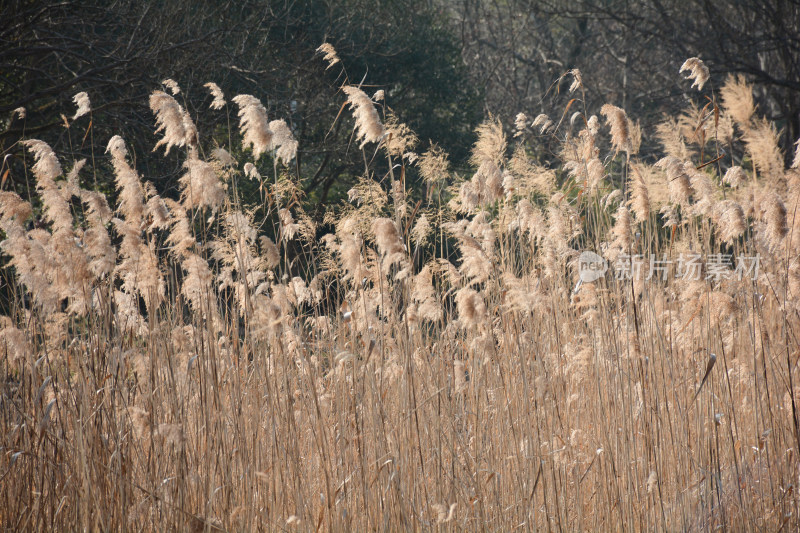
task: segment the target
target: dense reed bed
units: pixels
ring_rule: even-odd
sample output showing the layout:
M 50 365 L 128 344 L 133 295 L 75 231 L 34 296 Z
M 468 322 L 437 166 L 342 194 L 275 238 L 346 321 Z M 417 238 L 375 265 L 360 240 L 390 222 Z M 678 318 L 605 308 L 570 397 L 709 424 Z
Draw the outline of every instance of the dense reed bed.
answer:
M 4 284 L 12 297 L 0 334 L 0 522 L 9 530 L 597 530 L 797 530 L 798 520 L 798 307 L 800 300 L 800 152 L 787 167 L 772 124 L 760 117 L 745 79 L 718 80 L 695 58 L 684 65 L 695 82 L 695 104 L 654 131 L 643 131 L 619 106 L 585 109 L 580 71 L 565 73 L 562 87 L 575 97 L 568 108 L 530 118 L 520 112 L 513 132 L 491 117 L 478 128 L 469 174 L 452 172 L 445 152 L 422 144 L 385 106 L 382 93 L 371 96 L 355 85 L 341 87 L 355 125 L 352 148 L 364 151 L 364 174 L 343 204 L 319 220 L 307 215 L 292 163 L 299 148 L 289 125 L 250 94 L 227 98 L 220 86 L 207 84 L 221 125 L 239 118 L 239 127 L 214 150 L 180 101 L 179 85 L 170 80 L 149 99 L 160 137 L 156 150 L 179 151 L 186 162 L 179 197 L 165 198 L 135 167 L 126 139 L 114 136 L 95 164 L 73 160 L 35 139 L 21 139 L 29 156 L 29 189 L 0 192 Z M 115 202 L 94 189 L 94 178 L 110 162 L 116 180 Z M 71 129 L 85 128 L 91 111 L 90 94 L 80 93 Z M 663 152 L 656 161 L 638 157 L 642 137 L 658 140 Z M 546 144 L 557 163 L 531 157 Z M 337 53 L 326 45 L 320 49 L 335 70 Z M 406 179 L 413 171 L 422 176 L 415 190 Z M 586 250 L 600 255 L 588 271 Z M 259 198 L 241 196 L 244 182 Z

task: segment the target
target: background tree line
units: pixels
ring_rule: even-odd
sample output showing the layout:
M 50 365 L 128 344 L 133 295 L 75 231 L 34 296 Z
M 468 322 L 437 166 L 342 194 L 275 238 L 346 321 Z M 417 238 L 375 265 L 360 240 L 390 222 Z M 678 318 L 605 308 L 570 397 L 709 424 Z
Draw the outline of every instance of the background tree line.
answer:
M 800 136 L 800 3 L 796 0 L 568 0 L 465 0 L 449 6 L 449 17 L 460 30 L 462 49 L 474 83 L 484 92 L 486 108 L 496 112 L 517 110 L 532 114 L 563 108 L 570 96 L 552 84 L 569 69 L 580 68 L 587 92 L 587 109 L 596 111 L 605 102 L 624 108 L 630 116 L 642 120 L 645 151 L 654 141 L 646 137 L 666 113 L 672 115 L 686 108 L 691 83 L 681 83 L 678 70 L 687 57 L 700 57 L 712 72 L 711 87 L 722 83 L 728 74 L 742 74 L 755 85 L 760 111 L 782 128 L 782 147 L 787 160 L 794 152 L 792 145 Z
M 183 88 L 178 98 L 195 120 L 207 151 L 214 147 L 212 138 L 227 139 L 229 130 L 238 135 L 237 107 L 231 103 L 220 113 L 208 109 L 211 97 L 203 84 L 212 80 L 221 87 L 229 99 L 238 94 L 252 94 L 263 102 L 270 118 L 286 119 L 301 147 L 292 170 L 301 179 L 311 201 L 323 204 L 338 197 L 364 169 L 363 158 L 353 137 L 349 113 L 339 113 L 346 98 L 339 90 L 343 83 L 362 84 L 369 95 L 383 88 L 388 105 L 424 140 L 435 139 L 459 161 L 467 157 L 473 128 L 481 116 L 480 94 L 468 83 L 467 70 L 460 58 L 460 47 L 442 13 L 424 1 L 319 0 L 304 2 L 253 0 L 220 2 L 67 0 L 47 2 L 18 0 L 5 3 L 0 13 L 0 148 L 14 169 L 9 175 L 17 188 L 23 186 L 22 147 L 16 142 L 24 136 L 45 139 L 59 152 L 103 164 L 105 144 L 112 135 L 120 135 L 132 146 L 137 169 L 167 196 L 176 186 L 183 162 L 177 153 L 153 155 L 155 120 L 148 106 L 148 95 L 170 77 Z M 78 91 L 87 91 L 92 102 L 91 128 L 82 123 L 66 129 L 75 107 L 71 100 Z M 324 42 L 332 43 L 342 61 L 331 69 L 315 50 Z M 27 111 L 26 119 L 12 118 L 12 111 L 22 105 Z M 112 192 L 110 177 L 98 176 L 106 192 Z M 233 151 L 241 148 L 237 138 L 224 147 Z
M 118 133 L 132 146 L 138 169 L 168 195 L 181 172 L 180 156 L 152 154 L 154 122 L 146 98 L 166 78 L 173 78 L 184 88 L 181 97 L 210 149 L 212 135 L 236 130 L 235 108 L 226 109 L 227 119 L 208 110 L 209 96 L 202 84 L 212 80 L 230 96 L 247 92 L 261 98 L 271 117 L 287 119 L 301 144 L 293 171 L 301 179 L 310 201 L 321 205 L 336 200 L 363 171 L 363 157 L 351 139 L 352 125 L 345 113 L 337 120 L 344 98 L 338 89 L 347 78 L 371 91 L 385 89 L 387 105 L 420 136 L 422 151 L 432 139 L 449 152 L 455 168 L 466 168 L 475 125 L 489 112 L 511 125 L 517 112 L 534 115 L 563 108 L 570 97 L 558 80 L 572 67 L 582 70 L 589 112 L 594 112 L 606 101 L 620 106 L 642 121 L 645 154 L 654 141 L 647 136 L 663 115 L 686 107 L 689 83 L 681 83 L 676 71 L 687 57 L 700 56 L 712 71 L 712 84 L 730 73 L 742 73 L 755 83 L 761 111 L 782 128 L 783 149 L 788 159 L 800 131 L 800 4 L 795 0 L 742 1 L 678 0 L 573 0 L 567 3 L 554 0 L 312 0 L 301 2 L 266 0 L 211 2 L 96 0 L 6 1 L 0 11 L 0 149 L 12 170 L 7 177 L 14 188 L 24 187 L 23 154 L 17 141 L 24 136 L 43 138 L 59 152 L 92 158 L 102 167 L 106 140 Z M 87 90 L 93 103 L 91 127 L 69 128 L 61 116 L 73 113 L 72 95 Z M 314 50 L 324 41 L 335 45 L 343 64 L 329 70 Z M 111 183 L 104 173 L 96 173 L 98 184 L 110 193 Z M 10 116 L 20 105 L 28 110 L 24 120 Z

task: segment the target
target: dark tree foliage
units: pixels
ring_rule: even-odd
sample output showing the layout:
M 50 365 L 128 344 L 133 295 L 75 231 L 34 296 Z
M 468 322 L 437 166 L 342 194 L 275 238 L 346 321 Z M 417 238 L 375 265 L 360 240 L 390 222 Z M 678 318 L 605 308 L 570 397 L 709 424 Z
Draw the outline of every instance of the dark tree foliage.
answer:
M 698 96 L 677 72 L 687 57 L 700 57 L 710 69 L 713 78 L 704 94 L 711 95 L 730 74 L 744 74 L 755 86 L 761 111 L 783 130 L 782 147 L 787 159 L 793 154 L 792 144 L 800 137 L 800 3 L 796 0 L 576 0 L 464 0 L 456 4 L 443 1 L 460 31 L 464 57 L 470 68 L 473 82 L 485 90 L 487 107 L 511 120 L 517 111 L 536 114 L 561 109 L 573 95 L 566 95 L 566 85 L 552 82 L 574 67 L 582 71 L 591 113 L 607 102 L 625 108 L 632 117 L 641 118 L 646 135 L 665 113 L 673 115 L 685 107 L 688 99 Z
M 456 161 L 465 160 L 480 111 L 480 95 L 467 83 L 458 42 L 449 31 L 446 20 L 423 0 L 397 2 L 357 0 L 292 2 L 280 0 L 209 2 L 115 0 L 73 0 L 43 2 L 18 0 L 4 3 L 0 14 L 0 152 L 11 157 L 13 186 L 24 187 L 25 173 L 20 170 L 23 155 L 18 139 L 36 137 L 51 143 L 58 153 L 96 161 L 94 178 L 107 193 L 111 188 L 111 173 L 103 170 L 105 145 L 112 135 L 121 135 L 132 148 L 138 170 L 166 194 L 175 189 L 182 162 L 179 152 L 153 154 L 155 121 L 148 107 L 148 96 L 166 78 L 174 78 L 183 89 L 178 99 L 196 120 L 206 152 L 218 142 L 231 151 L 240 150 L 235 104 L 220 112 L 207 109 L 211 99 L 203 84 L 212 80 L 220 86 L 228 99 L 240 93 L 252 94 L 262 100 L 271 118 L 283 118 L 291 125 L 301 145 L 293 170 L 302 181 L 312 202 L 334 201 L 363 170 L 363 158 L 356 143 L 351 143 L 352 122 L 347 113 L 335 120 L 346 97 L 338 90 L 343 83 L 364 84 L 365 91 L 386 90 L 386 104 L 425 141 L 433 139 L 450 151 Z M 93 114 L 66 127 L 62 114 L 69 117 L 74 113 L 72 96 L 86 90 L 92 102 Z M 324 42 L 333 43 L 343 61 L 330 70 L 314 50 Z M 9 119 L 13 110 L 21 105 L 27 109 L 27 119 Z M 228 142 L 229 128 L 235 135 Z

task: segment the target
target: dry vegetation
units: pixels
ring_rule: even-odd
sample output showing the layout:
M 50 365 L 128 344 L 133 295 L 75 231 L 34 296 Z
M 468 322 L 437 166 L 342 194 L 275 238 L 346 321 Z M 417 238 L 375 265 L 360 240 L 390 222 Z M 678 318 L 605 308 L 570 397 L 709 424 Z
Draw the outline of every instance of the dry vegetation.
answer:
M 107 154 L 117 181 L 116 207 L 92 188 L 92 165 L 67 163 L 40 140 L 22 139 L 32 157 L 30 191 L 0 191 L 5 281 L 14 297 L 0 331 L 0 523 L 10 530 L 516 530 L 717 529 L 797 530 L 798 524 L 798 351 L 800 154 L 786 169 L 773 125 L 760 118 L 745 80 L 729 78 L 720 89 L 699 60 L 684 65 L 695 80 L 697 104 L 652 132 L 642 132 L 620 107 L 604 105 L 597 117 L 581 107 L 583 83 L 577 70 L 564 75 L 576 99 L 571 109 L 531 119 L 521 114 L 511 135 L 491 118 L 478 129 L 471 177 L 454 176 L 441 149 L 414 154 L 415 137 L 398 119 L 383 115 L 382 93 L 373 99 L 355 86 L 343 87 L 356 123 L 352 147 L 364 150 L 365 174 L 344 205 L 318 223 L 304 213 L 298 185 L 283 170 L 298 150 L 289 127 L 249 94 L 227 99 L 214 83 L 210 113 L 237 113 L 250 162 L 236 162 L 224 148 L 203 154 L 201 138 L 171 79 L 149 100 L 161 138 L 156 149 L 183 151 L 186 160 L 180 199 L 162 198 L 138 172 L 122 137 L 109 139 Z M 757 278 L 720 275 L 703 263 L 699 278 L 616 279 L 614 268 L 596 282 L 579 283 L 578 254 L 588 248 L 612 261 L 634 254 L 677 262 L 681 254 L 730 254 L 732 270 L 741 258 L 760 256 Z M 546 141 L 561 146 L 557 169 L 530 159 L 525 147 Z M 636 157 L 642 134 L 662 141 L 664 158 L 651 166 Z M 246 208 L 236 191 L 241 180 L 259 181 L 260 210 Z M 72 131 L 89 123 L 91 95 L 80 93 Z M 411 166 L 418 168 L 424 188 L 413 195 L 403 180 Z M 335 64 L 336 51 L 324 47 L 325 59 Z

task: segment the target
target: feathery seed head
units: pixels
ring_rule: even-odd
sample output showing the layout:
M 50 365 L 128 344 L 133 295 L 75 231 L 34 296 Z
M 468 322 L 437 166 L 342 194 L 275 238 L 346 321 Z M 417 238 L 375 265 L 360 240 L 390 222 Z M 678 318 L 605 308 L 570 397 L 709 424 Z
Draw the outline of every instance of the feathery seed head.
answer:
M 783 177 L 784 163 L 783 155 L 779 146 L 778 136 L 773 124 L 763 119 L 751 121 L 751 125 L 745 132 L 743 137 L 746 147 L 752 158 L 754 166 L 762 176 L 770 180 L 775 181 Z
M 114 135 L 109 141 L 107 145 L 106 153 L 111 153 L 113 159 L 121 158 L 124 159 L 128 154 L 124 139 L 118 135 Z
M 78 92 L 73 98 L 74 103 L 76 104 L 78 108 L 73 118 L 74 121 L 78 118 L 90 113 L 91 111 L 91 106 L 89 98 L 87 92 Z
M 778 194 L 772 190 L 762 202 L 762 207 L 763 213 L 762 217 L 767 226 L 767 238 L 772 246 L 778 246 L 788 233 L 789 229 L 787 223 L 787 210 L 783 201 Z
M 356 123 L 357 135 L 357 140 L 362 140 L 360 147 L 362 148 L 369 142 L 378 142 L 382 140 L 386 132 L 372 101 L 362 90 L 354 86 L 346 86 L 341 89 L 347 95 L 349 107 L 353 112 Z
M 215 210 L 221 206 L 225 198 L 225 191 L 212 165 L 197 158 L 190 158 L 183 164 L 187 171 L 179 180 L 183 205 L 187 209 L 210 207 Z
M 332 67 L 336 63 L 340 62 L 340 58 L 339 58 L 335 49 L 331 44 L 326 42 L 321 45 L 317 48 L 317 52 L 323 54 L 323 59 L 328 62 L 328 68 Z
M 614 244 L 619 247 L 622 251 L 629 251 L 633 242 L 632 237 L 632 228 L 630 214 L 627 208 L 624 204 L 620 204 L 620 205 L 615 216 L 616 220 L 613 230 L 614 240 Z
M 601 108 L 601 114 L 605 116 L 606 122 L 610 125 L 612 140 L 612 144 L 616 152 L 622 150 L 631 151 L 630 133 L 627 115 L 624 110 L 616 106 L 609 104 L 604 104 Z
M 36 163 L 31 167 L 38 180 L 54 180 L 62 174 L 62 168 L 54 152 L 50 146 L 43 141 L 35 139 L 30 139 L 21 142 L 33 153 Z
M 211 155 L 214 160 L 218 162 L 221 167 L 237 167 L 237 162 L 228 151 L 221 147 L 218 147 L 212 150 Z
M 272 134 L 269 150 L 276 150 L 276 156 L 284 165 L 288 165 L 296 156 L 298 146 L 298 142 L 294 137 L 292 132 L 284 120 L 280 119 L 271 121 L 268 126 Z
M 169 89 L 173 96 L 177 95 L 182 91 L 176 81 L 170 78 L 162 80 L 162 84 Z
M 256 160 L 265 152 L 270 149 L 273 133 L 270 129 L 265 108 L 259 99 L 251 95 L 243 94 L 234 97 L 232 101 L 239 106 L 240 130 L 243 136 L 242 144 L 243 148 L 252 147 L 254 156 Z
M 250 162 L 246 162 L 244 168 L 245 176 L 252 180 L 262 178 L 256 167 Z
M 571 74 L 573 77 L 573 81 L 569 88 L 569 93 L 572 93 L 579 88 L 583 87 L 582 80 L 582 76 L 580 70 L 576 68 L 569 71 L 568 74 Z
M 587 129 L 592 136 L 596 136 L 599 131 L 599 121 L 596 115 L 592 115 L 587 122 Z
M 15 218 L 17 223 L 22 223 L 32 216 L 32 207 L 29 202 L 25 201 L 18 195 L 14 192 L 10 191 L 0 191 L 0 219 L 5 220 L 9 220 Z
M 167 155 L 173 146 L 181 147 L 187 145 L 195 148 L 197 144 L 197 130 L 188 114 L 176 100 L 165 92 L 156 90 L 151 94 L 149 102 L 151 111 L 156 115 L 157 128 L 155 133 L 163 132 L 163 138 L 156 143 L 154 151 L 164 144 L 166 148 L 165 153 Z
M 687 205 L 693 192 L 690 180 L 689 175 L 683 162 L 677 158 L 672 156 L 668 156 L 658 161 L 655 166 L 666 170 L 670 201 L 676 204 Z M 693 169 L 692 163 L 687 163 Z
M 656 136 L 664 150 L 666 155 L 674 157 L 680 160 L 684 160 L 689 158 L 689 152 L 677 122 L 673 117 L 666 117 L 664 121 L 660 123 L 656 126 Z
M 725 174 L 723 178 L 723 182 L 729 185 L 733 188 L 739 187 L 747 178 L 746 173 L 742 167 L 738 166 L 733 166 L 728 169 Z
M 373 223 L 373 232 L 375 235 L 376 242 L 382 254 L 387 256 L 398 253 L 403 254 L 405 249 L 396 226 L 392 220 L 387 218 L 377 218 Z
M 518 113 L 515 118 L 515 132 L 514 137 L 518 137 L 524 134 L 527 127 L 528 119 L 527 115 L 524 113 Z
M 492 118 L 490 118 L 477 127 L 476 131 L 478 138 L 473 148 L 470 161 L 474 167 L 479 167 L 486 162 L 490 162 L 499 167 L 504 159 L 507 145 L 506 139 L 500 121 Z
M 716 204 L 714 210 L 714 214 L 716 218 L 717 232 L 721 240 L 726 243 L 731 244 L 746 231 L 747 227 L 744 212 L 740 204 L 732 200 L 725 200 Z
M 726 111 L 741 128 L 746 130 L 749 126 L 750 119 L 755 111 L 755 107 L 752 88 L 745 80 L 745 78 L 741 75 L 736 76 L 730 75 L 723 86 L 720 91 L 722 102 L 722 106 Z
M 400 157 L 407 153 L 416 146 L 418 139 L 412 130 L 405 124 L 400 122 L 395 114 L 391 110 L 388 114 L 385 126 L 386 135 L 384 145 L 389 154 L 396 157 Z
M 540 127 L 540 134 L 546 133 L 553 125 L 553 123 L 547 115 L 542 113 L 535 118 L 531 125 L 533 128 Z
M 795 153 L 793 161 L 791 168 L 796 169 L 800 169 L 800 138 L 798 138 L 798 139 L 795 143 Z
M 486 316 L 487 309 L 484 300 L 478 292 L 470 288 L 463 288 L 456 292 L 455 299 L 459 317 L 463 322 L 464 326 L 476 326 L 483 322 Z
M 650 198 L 648 188 L 643 178 L 642 174 L 638 165 L 630 164 L 631 174 L 631 195 L 629 203 L 632 211 L 633 211 L 638 222 L 644 222 L 648 220 L 650 215 Z
M 210 108 L 217 110 L 222 109 L 226 105 L 226 101 L 224 97 L 224 94 L 220 87 L 214 82 L 209 82 L 204 85 L 204 87 L 208 88 L 213 98 Z
M 693 79 L 694 81 L 692 87 L 697 86 L 698 91 L 701 91 L 703 87 L 709 78 L 709 70 L 700 58 L 693 57 L 686 60 L 682 65 L 679 72 L 690 71 L 686 79 Z
M 430 184 L 444 180 L 448 177 L 449 162 L 447 153 L 436 144 L 432 144 L 430 149 L 423 154 L 417 165 L 421 175 L 426 182 Z

